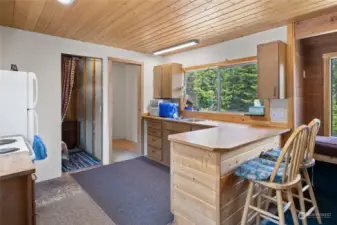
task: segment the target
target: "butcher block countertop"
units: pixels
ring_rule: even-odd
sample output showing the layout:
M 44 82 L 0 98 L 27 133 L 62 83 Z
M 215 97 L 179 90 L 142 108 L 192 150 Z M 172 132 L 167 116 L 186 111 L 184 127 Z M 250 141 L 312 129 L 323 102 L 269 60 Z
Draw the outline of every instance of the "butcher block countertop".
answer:
M 33 163 L 28 152 L 19 152 L 15 153 L 11 153 L 2 155 L 0 155 L 0 180 L 3 180 L 18 176 L 30 174 L 35 172 L 35 168 Z
M 238 148 L 256 141 L 286 133 L 291 130 L 287 128 L 275 128 L 271 127 L 257 126 L 246 124 L 241 124 L 225 122 L 207 120 L 194 122 L 189 122 L 178 120 L 167 119 L 158 117 L 146 116 L 142 116 L 145 118 L 162 120 L 166 121 L 182 123 L 186 123 L 194 125 L 201 125 L 213 127 L 211 128 L 176 134 L 170 135 L 168 139 L 175 142 L 192 146 L 200 148 L 211 151 L 229 151 Z

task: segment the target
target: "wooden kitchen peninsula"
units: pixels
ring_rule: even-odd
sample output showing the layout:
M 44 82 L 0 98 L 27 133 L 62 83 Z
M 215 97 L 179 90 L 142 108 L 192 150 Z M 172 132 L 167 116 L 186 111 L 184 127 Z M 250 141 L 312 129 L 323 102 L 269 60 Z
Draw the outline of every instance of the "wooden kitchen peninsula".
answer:
M 246 198 L 247 181 L 234 175 L 234 169 L 247 160 L 258 156 L 262 151 L 266 151 L 280 146 L 281 142 L 281 135 L 289 131 L 289 129 L 272 128 L 252 126 L 245 124 L 222 123 L 221 126 L 207 129 L 178 134 L 170 135 L 169 139 L 171 142 L 171 210 L 175 217 L 175 225 L 236 225 L 240 223 L 243 208 Z

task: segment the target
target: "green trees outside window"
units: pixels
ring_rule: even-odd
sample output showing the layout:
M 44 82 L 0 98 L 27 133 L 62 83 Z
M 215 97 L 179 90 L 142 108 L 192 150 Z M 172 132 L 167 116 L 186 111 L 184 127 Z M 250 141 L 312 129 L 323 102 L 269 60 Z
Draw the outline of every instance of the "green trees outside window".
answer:
M 248 107 L 254 105 L 254 101 L 257 97 L 257 68 L 256 63 L 252 63 L 248 64 L 243 64 L 226 67 L 220 67 L 194 71 L 187 71 L 185 74 L 186 94 L 190 96 L 194 100 L 194 104 L 200 111 L 217 112 L 239 112 L 243 113 L 248 112 Z

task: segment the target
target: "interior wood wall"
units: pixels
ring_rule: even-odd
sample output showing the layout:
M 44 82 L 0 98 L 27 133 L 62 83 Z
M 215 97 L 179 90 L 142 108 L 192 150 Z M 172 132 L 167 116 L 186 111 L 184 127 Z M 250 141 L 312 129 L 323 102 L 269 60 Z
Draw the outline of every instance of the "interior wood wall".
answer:
M 323 136 L 324 126 L 324 87 L 323 60 L 322 55 L 326 53 L 337 52 L 337 33 L 331 33 L 323 35 L 309 38 L 301 40 L 302 45 L 303 49 L 303 60 L 305 73 L 304 86 L 304 122 L 308 123 L 314 118 L 319 118 L 322 122 L 322 126 L 318 134 Z
M 303 54 L 303 45 L 301 41 L 297 40 L 295 44 L 295 60 L 294 81 L 294 127 L 297 127 L 305 123 L 304 112 L 304 76 L 303 59 L 304 55 Z

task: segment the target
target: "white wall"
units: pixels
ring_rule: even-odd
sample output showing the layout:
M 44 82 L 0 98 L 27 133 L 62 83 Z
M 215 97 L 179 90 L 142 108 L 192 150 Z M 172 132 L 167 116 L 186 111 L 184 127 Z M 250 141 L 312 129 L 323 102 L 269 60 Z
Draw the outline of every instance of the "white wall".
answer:
M 108 56 L 122 58 L 144 62 L 144 111 L 146 108 L 147 104 L 152 97 L 153 87 L 153 66 L 163 63 L 163 58 L 106 46 L 87 43 L 66 39 L 0 26 L 0 33 L 2 33 L 2 55 L 0 69 L 10 69 L 10 64 L 17 64 L 19 70 L 26 71 L 31 71 L 36 73 L 39 81 L 39 102 L 37 107 L 37 111 L 39 115 L 39 134 L 43 139 L 48 149 L 48 159 L 36 163 L 37 173 L 40 181 L 61 176 L 61 148 L 60 144 L 61 140 L 61 53 L 103 58 L 103 159 L 103 163 L 108 163 L 109 155 L 108 145 L 109 141 L 108 116 L 108 93 L 107 89 L 108 81 Z
M 137 142 L 137 123 L 138 114 L 137 116 L 138 94 L 138 65 L 131 65 L 123 63 L 118 63 L 114 62 L 112 66 L 113 74 L 113 95 L 112 99 L 113 109 L 113 139 L 124 139 L 132 141 Z
M 263 43 L 280 40 L 287 43 L 287 27 L 283 26 L 275 29 L 265 31 L 247 36 L 231 40 L 193 50 L 180 53 L 164 57 L 166 62 L 175 62 L 183 64 L 183 66 L 201 65 L 202 64 L 213 63 L 226 60 L 235 59 L 257 55 L 257 45 Z
M 0 29 L 0 68 L 2 68 L 2 64 L 3 58 L 2 53 L 3 55 L 3 37 L 2 39 L 3 35 L 3 31 L 4 30 Z
M 125 106 L 125 113 L 126 117 L 125 124 L 125 131 L 126 139 L 135 142 L 137 142 L 137 138 L 138 114 L 138 75 L 139 66 L 135 65 L 126 65 L 125 70 L 125 77 L 126 81 L 125 84 L 125 99 L 126 97 Z M 151 92 L 151 96 L 152 98 L 152 94 Z
M 125 74 L 125 68 L 124 64 L 114 62 L 112 66 L 113 81 L 113 94 L 112 98 L 113 110 L 113 139 L 124 139 L 125 137 L 125 117 L 126 119 L 125 110 L 125 87 L 126 83 Z

